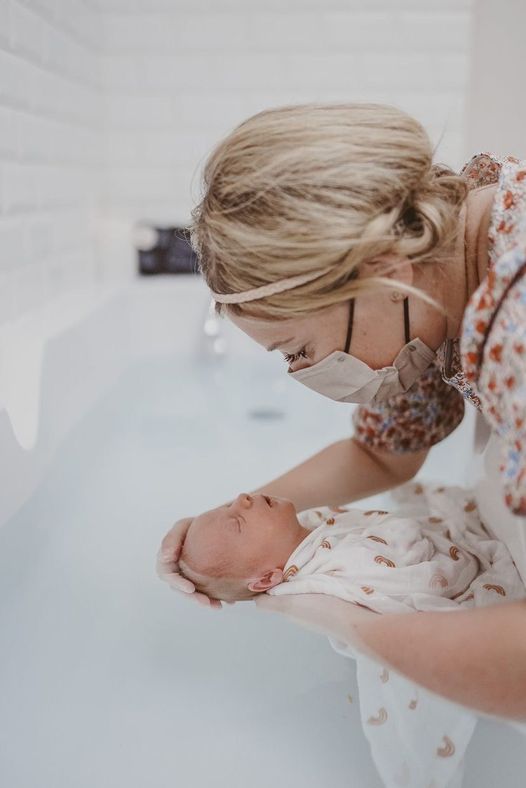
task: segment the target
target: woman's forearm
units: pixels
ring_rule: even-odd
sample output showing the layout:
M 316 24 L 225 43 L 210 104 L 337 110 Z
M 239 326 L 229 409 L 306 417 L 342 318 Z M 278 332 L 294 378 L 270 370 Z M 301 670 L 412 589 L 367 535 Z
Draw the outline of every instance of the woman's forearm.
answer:
M 413 477 L 424 461 L 428 450 L 400 455 L 375 452 L 368 449 L 351 437 L 333 443 L 282 475 L 251 492 L 285 497 L 293 501 L 298 511 L 318 506 L 344 504 L 388 490 Z
M 471 708 L 502 717 L 526 720 L 526 601 L 498 604 L 483 608 L 445 612 L 427 612 L 369 617 L 349 625 L 348 640 L 357 646 L 362 645 L 365 651 L 375 654 L 396 670 L 440 695 Z

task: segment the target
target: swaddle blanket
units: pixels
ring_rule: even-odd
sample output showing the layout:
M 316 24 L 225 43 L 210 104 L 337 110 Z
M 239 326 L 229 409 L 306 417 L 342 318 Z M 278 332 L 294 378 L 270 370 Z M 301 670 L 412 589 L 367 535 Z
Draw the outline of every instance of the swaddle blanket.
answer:
M 273 595 L 288 593 L 326 593 L 366 606 L 378 613 L 403 613 L 418 610 L 456 609 L 489 604 L 506 599 L 523 597 L 525 590 L 506 546 L 493 538 L 479 518 L 475 504 L 461 488 L 439 487 L 438 492 L 414 484 L 411 493 L 419 498 L 410 504 L 404 496 L 410 490 L 397 491 L 397 510 L 392 512 L 354 509 L 336 511 L 325 507 L 300 512 L 298 518 L 303 526 L 312 530 L 290 556 L 284 568 L 284 582 L 268 591 Z M 423 508 L 417 509 L 422 498 Z
M 422 610 L 455 610 L 526 598 L 526 590 L 506 546 L 494 538 L 480 518 L 471 492 L 458 487 L 447 487 L 409 482 L 392 493 L 396 508 L 391 513 L 375 510 L 316 508 L 297 514 L 301 524 L 312 531 L 290 556 L 284 568 L 284 582 L 268 591 L 272 595 L 295 593 L 325 593 L 365 606 L 378 613 L 404 613 Z M 415 788 L 451 788 L 462 785 L 463 757 L 475 727 L 477 714 L 438 696 L 334 638 L 328 639 L 337 652 L 356 659 L 362 724 L 377 768 L 386 786 Z

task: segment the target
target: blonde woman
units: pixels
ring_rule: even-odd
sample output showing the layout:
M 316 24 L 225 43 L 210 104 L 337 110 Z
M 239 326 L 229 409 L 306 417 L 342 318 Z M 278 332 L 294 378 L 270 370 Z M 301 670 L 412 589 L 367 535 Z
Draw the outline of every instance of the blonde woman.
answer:
M 292 499 L 298 511 L 319 505 L 347 503 L 397 486 L 416 475 L 430 448 L 450 434 L 462 420 L 465 406 L 475 407 L 501 442 L 499 497 L 519 529 L 526 526 L 526 160 L 480 152 L 457 173 L 434 162 L 429 136 L 416 120 L 396 107 L 370 103 L 291 105 L 261 112 L 237 126 L 212 152 L 204 169 L 204 196 L 192 215 L 192 241 L 218 311 L 265 349 L 281 351 L 289 375 L 326 397 L 360 404 L 353 414 L 354 434 L 335 443 L 253 492 Z M 257 605 L 282 612 L 305 625 L 358 646 L 437 693 L 479 710 L 512 718 L 526 719 L 526 603 L 505 603 L 451 615 L 439 612 L 379 617 L 328 595 L 261 598 Z M 205 605 L 222 606 L 202 594 L 178 572 L 177 562 L 190 517 L 177 522 L 162 541 L 158 566 L 161 577 Z

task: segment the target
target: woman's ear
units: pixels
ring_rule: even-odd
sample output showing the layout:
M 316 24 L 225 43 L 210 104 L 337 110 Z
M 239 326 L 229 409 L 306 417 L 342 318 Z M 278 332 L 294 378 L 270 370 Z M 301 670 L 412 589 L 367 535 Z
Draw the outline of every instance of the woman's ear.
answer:
M 283 571 L 276 567 L 275 569 L 269 570 L 266 573 L 256 580 L 250 581 L 247 586 L 249 590 L 256 592 L 264 592 L 273 587 L 280 584 L 283 580 Z
M 408 258 L 393 254 L 385 254 L 366 263 L 366 269 L 369 276 L 383 276 L 408 285 L 412 285 L 414 276 L 412 264 Z

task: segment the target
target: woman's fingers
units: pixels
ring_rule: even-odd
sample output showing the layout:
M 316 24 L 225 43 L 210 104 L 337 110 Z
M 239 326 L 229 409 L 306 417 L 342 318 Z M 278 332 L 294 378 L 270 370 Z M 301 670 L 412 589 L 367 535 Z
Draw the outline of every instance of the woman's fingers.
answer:
M 272 610 L 270 611 L 282 612 L 283 608 L 282 597 L 274 595 L 270 595 L 263 593 L 255 597 L 254 601 L 258 608 Z
M 186 534 L 193 518 L 187 517 L 179 520 L 171 527 L 162 540 L 159 552 L 167 559 L 172 558 L 175 562 L 179 557 Z
M 202 606 L 221 609 L 222 605 L 220 600 L 210 599 L 206 594 L 196 591 L 194 583 L 181 575 L 179 571 L 178 561 L 187 531 L 193 518 L 187 517 L 176 522 L 162 540 L 156 559 L 156 570 L 159 578 L 168 584 L 173 590 L 185 593 L 191 599 Z
M 195 587 L 191 581 L 185 578 L 179 573 L 177 561 L 170 555 L 164 554 L 160 549 L 157 555 L 156 568 L 157 573 L 160 579 L 168 583 L 171 587 L 189 594 L 194 591 Z
M 157 555 L 156 564 L 156 570 L 160 579 L 169 584 L 172 589 L 188 594 L 195 593 L 195 584 L 181 575 L 179 571 L 178 562 L 183 542 L 192 519 L 191 517 L 186 517 L 176 522 L 163 538 Z
M 210 607 L 216 609 L 221 609 L 222 605 L 220 600 L 211 599 L 206 595 L 200 592 L 196 591 L 192 594 L 191 599 L 195 601 L 202 606 L 206 607 Z

